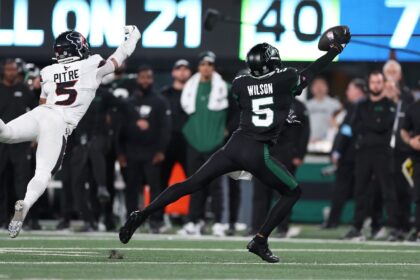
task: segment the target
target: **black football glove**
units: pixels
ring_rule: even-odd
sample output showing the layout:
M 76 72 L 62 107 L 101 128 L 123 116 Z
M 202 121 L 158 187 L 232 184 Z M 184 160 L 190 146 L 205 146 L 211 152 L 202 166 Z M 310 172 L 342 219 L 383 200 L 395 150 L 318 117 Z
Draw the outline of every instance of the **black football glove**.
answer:
M 318 48 L 323 51 L 328 51 L 333 48 L 337 50 L 340 54 L 342 52 L 346 45 L 350 42 L 351 36 L 350 31 L 348 26 L 343 25 L 341 26 L 337 26 L 330 28 L 324 32 L 321 36 L 318 44 Z

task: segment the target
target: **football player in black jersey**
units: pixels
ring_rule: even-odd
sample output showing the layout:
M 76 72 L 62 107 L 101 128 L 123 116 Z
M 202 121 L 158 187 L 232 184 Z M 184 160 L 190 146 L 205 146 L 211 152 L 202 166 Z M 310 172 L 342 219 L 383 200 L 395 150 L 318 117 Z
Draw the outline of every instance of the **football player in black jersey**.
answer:
M 257 44 L 247 54 L 247 64 L 251 73 L 237 77 L 232 83 L 232 90 L 238 101 L 241 113 L 240 118 L 240 125 L 225 146 L 213 154 L 211 158 L 193 175 L 181 183 L 173 185 L 164 191 L 146 208 L 132 213 L 125 224 L 120 230 L 119 236 L 122 243 L 128 243 L 135 231 L 152 213 L 161 209 L 185 195 L 193 193 L 201 189 L 214 179 L 226 173 L 243 170 L 249 172 L 263 183 L 279 192 L 282 196 L 272 209 L 258 233 L 247 246 L 249 251 L 259 256 L 264 260 L 272 263 L 279 262 L 279 258 L 273 254 L 268 247 L 267 239 L 272 231 L 287 215 L 301 194 L 301 190 L 296 180 L 283 165 L 270 155 L 270 148 L 278 137 L 288 116 L 293 99 L 307 86 L 311 79 L 329 64 L 343 49 L 350 39 L 349 31 L 347 27 L 338 26 L 330 30 L 330 34 L 321 36 L 320 49 L 322 40 L 328 40 L 327 47 L 322 48 L 329 51 L 301 72 L 296 69 L 283 66 L 277 49 L 267 43 Z

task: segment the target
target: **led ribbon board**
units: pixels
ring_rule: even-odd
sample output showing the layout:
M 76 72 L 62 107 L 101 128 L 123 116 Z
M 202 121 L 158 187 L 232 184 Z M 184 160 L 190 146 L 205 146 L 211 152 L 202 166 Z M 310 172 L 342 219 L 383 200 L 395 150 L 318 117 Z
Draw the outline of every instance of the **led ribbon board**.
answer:
M 410 36 L 414 33 L 420 33 L 420 1 L 414 0 L 325 0 L 321 1 L 297 0 L 278 1 L 274 0 L 242 0 L 241 20 L 245 23 L 241 25 L 240 45 L 239 54 L 240 60 L 245 58 L 247 50 L 255 44 L 261 42 L 267 42 L 279 48 L 283 60 L 302 61 L 310 61 L 319 57 L 323 53 L 317 50 L 318 34 L 332 26 L 345 24 L 349 26 L 353 34 L 388 34 L 392 36 L 380 37 L 361 37 L 356 39 L 371 43 L 384 45 L 394 48 L 420 50 L 420 38 Z M 383 61 L 389 57 L 389 50 L 351 43 L 339 57 L 339 61 Z M 397 53 L 398 59 L 405 61 L 420 61 L 420 56 L 403 53 Z

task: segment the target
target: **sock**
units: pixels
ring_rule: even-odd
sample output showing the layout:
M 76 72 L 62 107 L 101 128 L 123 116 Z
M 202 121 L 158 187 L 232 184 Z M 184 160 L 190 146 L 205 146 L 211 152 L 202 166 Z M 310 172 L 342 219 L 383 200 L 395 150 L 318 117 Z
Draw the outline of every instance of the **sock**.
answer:
M 49 179 L 47 180 L 43 180 L 39 177 L 43 177 L 36 174 L 34 178 L 32 178 L 28 185 L 24 200 L 25 206 L 26 214 L 24 211 L 24 216 L 27 216 L 26 215 L 29 210 L 39 198 L 45 191 L 47 187 Z
M 256 235 L 254 238 L 254 241 L 258 243 L 267 243 L 267 237 L 265 236 Z
M 194 184 L 190 182 L 192 181 L 188 179 L 186 181 L 179 183 L 167 188 L 154 200 L 144 209 L 140 212 L 148 216 L 157 211 L 162 209 L 167 206 L 167 205 L 176 201 L 180 198 L 185 195 L 190 194 L 202 188 L 204 186 L 198 183 Z
M 270 235 L 274 228 L 278 226 L 288 215 L 296 202 L 299 198 L 301 194 L 301 190 L 298 186 L 289 196 L 282 196 L 277 202 L 270 212 L 268 217 L 261 228 L 259 233 L 266 238 Z

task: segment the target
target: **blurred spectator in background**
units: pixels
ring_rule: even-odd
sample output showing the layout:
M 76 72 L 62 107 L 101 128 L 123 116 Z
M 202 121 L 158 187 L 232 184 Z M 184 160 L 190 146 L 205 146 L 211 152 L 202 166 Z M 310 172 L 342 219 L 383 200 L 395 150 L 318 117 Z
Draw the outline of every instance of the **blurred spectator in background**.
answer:
M 187 121 L 183 128 L 183 133 L 188 144 L 187 149 L 187 175 L 190 176 L 200 168 L 218 148 L 222 146 L 225 140 L 228 109 L 229 105 L 228 96 L 229 89 L 227 84 L 220 75 L 215 70 L 216 55 L 212 52 L 208 51 L 200 54 L 199 59 L 198 73 L 192 76 L 185 86 L 181 98 L 181 104 L 188 117 Z M 212 228 L 213 234 L 220 236 L 224 235 L 224 228 L 221 223 L 223 208 L 223 200 L 221 182 L 220 177 L 212 182 L 205 188 L 191 195 L 188 222 L 183 229 L 178 232 L 181 234 L 201 234 L 204 222 L 207 197 L 211 196 L 212 211 L 214 215 L 214 224 Z
M 25 74 L 26 80 L 25 78 L 26 83 L 31 91 L 32 91 L 36 98 L 36 101 L 39 102 L 40 95 L 41 93 L 41 81 L 40 70 L 35 64 L 31 63 L 27 63 L 25 66 L 26 76 Z
M 145 184 L 149 185 L 152 201 L 162 191 L 161 170 L 161 166 L 165 158 L 164 154 L 168 145 L 171 131 L 170 111 L 169 106 L 164 98 L 153 90 L 154 78 L 153 70 L 148 66 L 141 66 L 138 71 L 137 84 L 128 100 L 128 105 L 126 117 L 123 121 L 120 133 L 119 154 L 119 161 L 121 166 L 126 166 L 127 178 L 126 193 L 126 202 L 127 214 L 139 209 L 139 201 L 140 191 Z M 152 233 L 159 233 L 163 220 L 163 210 L 150 217 L 150 228 Z
M 12 195 L 16 195 L 17 199 L 22 199 L 26 191 L 26 187 L 30 179 L 31 173 L 31 143 L 27 142 L 12 145 L 0 144 L 0 225 L 7 223 L 9 219 L 8 215 L 10 208 L 8 202 Z M 2 79 L 0 85 L 0 118 L 6 123 L 16 118 L 32 109 L 36 106 L 36 101 L 34 95 L 24 83 L 19 79 L 18 66 L 14 59 L 6 59 L 3 64 L 3 68 Z M 40 229 L 37 219 L 33 215 L 29 217 L 28 224 L 31 229 Z M 13 180 L 13 184 L 5 179 Z
M 187 116 L 183 110 L 180 102 L 182 91 L 186 83 L 191 76 L 191 71 L 189 62 L 185 59 L 181 59 L 176 61 L 173 67 L 172 72 L 173 84 L 162 89 L 162 94 L 170 106 L 172 123 L 171 130 L 170 141 L 165 153 L 165 160 L 162 166 L 162 183 L 166 188 L 168 185 L 172 169 L 175 163 L 180 163 L 186 173 L 186 142 L 182 132 L 182 128 L 185 123 Z
M 278 138 L 278 142 L 270 148 L 270 154 L 284 164 L 287 169 L 294 175 L 297 169 L 303 162 L 303 160 L 307 151 L 307 146 L 309 142 L 310 128 L 310 123 L 306 107 L 303 103 L 296 99 L 294 99 L 291 109 L 291 113 L 295 116 L 294 119 L 290 118 L 291 114 L 285 123 L 285 127 Z M 276 194 L 273 190 L 262 183 L 258 180 L 254 178 L 254 190 L 253 195 L 251 235 L 256 234 L 264 221 L 261 220 L 261 216 L 265 216 L 271 208 L 272 202 L 275 198 Z M 287 218 L 277 227 L 278 231 L 277 236 L 282 238 L 286 237 L 288 232 L 289 218 Z
M 114 200 L 115 190 L 115 183 L 117 176 L 117 169 L 118 167 L 126 186 L 127 181 L 126 176 L 125 167 L 120 165 L 116 166 L 117 158 L 117 149 L 119 138 L 119 132 L 123 123 L 125 113 L 117 103 L 110 103 L 111 107 L 107 109 L 106 118 L 108 133 L 110 140 L 110 145 L 106 157 L 106 168 L 107 186 L 109 193 L 110 191 L 111 198 L 110 202 L 105 207 L 106 216 L 110 216 L 114 208 L 112 208 Z M 130 92 L 134 92 L 136 85 L 137 74 L 126 74 L 126 63 L 124 62 L 120 67 L 116 69 L 114 73 L 105 77 L 108 79 L 102 81 L 102 85 L 108 89 L 113 95 L 115 97 L 122 101 L 126 100 L 129 96 Z
M 85 115 L 80 122 L 76 130 L 73 132 L 74 146 L 71 152 L 71 172 L 75 197 L 80 198 L 75 204 L 79 205 L 78 208 L 85 220 L 85 229 L 82 231 L 89 231 L 94 228 L 100 214 L 104 213 L 104 223 L 107 230 L 110 231 L 115 229 L 111 206 L 106 205 L 111 201 L 111 197 L 114 193 L 114 188 L 108 189 L 107 185 L 106 164 L 106 156 L 109 151 L 111 144 L 111 137 L 109 134 L 109 123 L 107 114 L 110 108 L 116 107 L 123 111 L 122 101 L 114 96 L 107 88 L 102 86 L 97 89 L 96 95 Z M 87 195 L 85 188 L 85 182 L 89 182 L 91 196 Z
M 395 60 L 391 59 L 386 62 L 383 67 L 383 72 L 386 79 L 386 81 L 392 82 L 394 83 L 396 88 L 400 91 L 400 99 L 408 102 L 412 102 L 413 101 L 413 97 L 410 90 L 403 82 L 403 77 L 401 65 Z
M 401 68 L 398 62 L 391 60 L 384 65 L 384 72 L 388 74 L 384 89 L 384 95 L 396 103 L 396 111 L 390 144 L 393 153 L 392 162 L 392 168 L 394 183 L 396 187 L 396 191 L 398 202 L 398 218 L 400 234 L 400 239 L 403 239 L 410 231 L 411 197 L 409 184 L 402 171 L 402 164 L 412 155 L 412 148 L 402 140 L 400 132 L 404 122 L 404 118 L 409 107 L 414 101 L 414 99 L 407 87 L 400 87 L 401 73 Z
M 409 240 L 414 241 L 420 242 L 420 99 L 411 105 L 407 111 L 401 131 L 401 137 L 406 144 L 410 145 L 413 152 L 411 156 L 413 163 L 414 169 L 414 173 L 413 177 L 415 190 L 415 204 L 416 208 L 415 213 L 415 232 L 410 236 Z
M 388 240 L 393 241 L 397 239 L 398 235 L 396 229 L 398 227 L 397 214 L 397 204 L 396 193 L 391 171 L 391 164 L 389 160 L 392 156 L 390 145 L 389 146 L 395 114 L 395 106 L 393 102 L 384 96 L 383 92 L 385 80 L 383 74 L 377 70 L 369 74 L 368 79 L 369 98 L 360 102 L 355 112 L 354 119 L 352 126 L 352 132 L 355 139 L 356 154 L 355 161 L 355 208 L 353 225 L 344 237 L 346 239 L 363 239 L 361 231 L 365 219 L 369 211 L 369 203 L 372 199 L 370 193 L 372 177 L 374 176 L 379 183 L 384 204 L 388 218 L 388 225 L 390 229 Z M 372 228 L 373 231 L 377 230 Z
M 238 224 L 239 212 L 241 204 L 241 180 L 234 180 L 231 176 L 227 176 L 228 180 L 227 192 L 228 192 L 227 198 L 228 206 L 228 222 L 229 226 L 225 233 L 226 235 L 231 236 L 235 235 L 237 228 Z M 240 113 L 238 101 L 230 91 L 228 96 L 229 104 L 227 120 L 227 125 L 225 131 L 225 142 L 229 140 L 233 133 L 239 127 L 240 119 Z M 249 74 L 249 69 L 243 69 L 238 72 L 236 76 Z
M 312 81 L 310 88 L 313 98 L 308 101 L 306 105 L 308 109 L 310 122 L 311 127 L 310 128 L 311 133 L 310 138 L 310 142 L 316 142 L 325 141 L 332 142 L 333 134 L 332 136 L 330 130 L 333 125 L 332 120 L 334 113 L 340 110 L 342 106 L 339 101 L 329 96 L 329 87 L 327 81 L 322 77 L 317 77 Z
M 329 216 L 328 218 L 322 226 L 322 228 L 328 229 L 338 227 L 343 207 L 348 199 L 352 197 L 354 188 L 355 152 L 355 138 L 353 137 L 352 128 L 355 116 L 355 111 L 359 103 L 366 98 L 367 88 L 366 82 L 362 79 L 357 78 L 352 80 L 351 80 L 346 89 L 346 102 L 345 107 L 346 113 L 344 119 L 339 128 L 338 132 L 335 137 L 331 154 L 331 160 L 336 169 L 336 176 L 331 201 L 331 206 Z
M 14 60 L 16 64 L 17 68 L 17 71 L 16 82 L 21 83 L 25 83 L 26 74 L 25 70 L 26 62 L 21 58 L 15 58 Z

